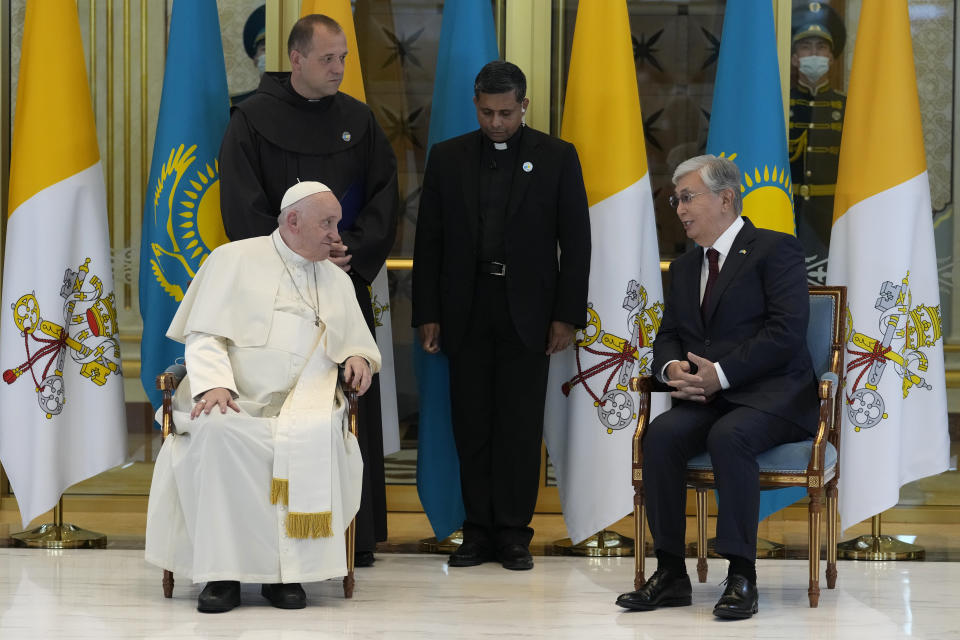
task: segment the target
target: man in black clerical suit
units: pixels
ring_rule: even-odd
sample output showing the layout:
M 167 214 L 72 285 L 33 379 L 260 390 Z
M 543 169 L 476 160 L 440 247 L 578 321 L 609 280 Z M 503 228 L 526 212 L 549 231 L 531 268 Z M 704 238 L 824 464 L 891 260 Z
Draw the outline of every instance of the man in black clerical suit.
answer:
M 671 284 L 660 329 L 654 343 L 654 373 L 673 389 L 674 407 L 651 421 L 643 440 L 644 461 L 643 478 L 658 569 L 639 590 L 621 595 L 616 603 L 626 608 L 642 610 L 691 604 L 691 587 L 684 563 L 686 465 L 690 457 L 709 450 L 716 475 L 719 507 L 715 550 L 730 561 L 725 590 L 713 611 L 719 618 L 748 618 L 758 610 L 755 561 L 760 491 L 756 455 L 777 445 L 808 438 L 816 428 L 817 408 L 816 383 L 805 340 L 809 311 L 803 248 L 792 235 L 758 228 L 741 215 L 740 172 L 732 161 L 706 154 L 680 163 L 673 176 L 676 193 L 670 199 L 689 238 L 699 244 L 671 263 Z
M 220 151 L 221 207 L 225 231 L 230 241 L 271 234 L 277 227 L 277 215 L 284 192 L 299 181 L 318 181 L 328 185 L 342 205 L 341 242 L 332 246 L 330 259 L 351 275 L 357 298 L 371 332 L 375 329 L 369 287 L 385 262 L 395 238 L 399 201 L 395 155 L 368 106 L 337 90 L 343 78 L 344 61 L 348 53 L 345 35 L 338 23 L 325 15 L 313 14 L 300 19 L 290 31 L 288 50 L 292 73 L 265 73 L 255 94 L 234 107 Z M 386 509 L 379 385 L 378 376 L 367 394 L 359 400 L 359 442 L 364 463 L 364 476 L 361 506 L 357 515 L 356 566 L 371 566 L 376 542 L 386 540 Z
M 434 354 L 442 348 L 449 358 L 453 429 L 460 462 L 461 484 L 466 514 L 463 543 L 450 557 L 449 566 L 472 566 L 497 558 L 507 569 L 530 569 L 534 565 L 528 548 L 532 536 L 531 521 L 538 493 L 540 456 L 549 355 L 571 346 L 576 327 L 585 325 L 590 257 L 590 233 L 588 205 L 578 156 L 573 145 L 522 125 L 528 103 L 524 73 L 512 63 L 495 61 L 486 65 L 476 77 L 474 101 L 481 129 L 434 145 L 430 153 L 422 189 L 414 253 L 413 288 L 413 321 L 425 350 Z

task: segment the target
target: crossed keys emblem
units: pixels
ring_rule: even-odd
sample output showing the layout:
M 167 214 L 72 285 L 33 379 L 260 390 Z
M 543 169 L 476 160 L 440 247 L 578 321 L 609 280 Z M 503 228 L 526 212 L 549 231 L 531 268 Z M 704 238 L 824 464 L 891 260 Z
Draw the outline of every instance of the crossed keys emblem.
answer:
M 852 392 L 846 395 L 848 416 L 857 432 L 864 428 L 874 427 L 887 417 L 884 398 L 877 388 L 889 364 L 901 379 L 902 394 L 905 399 L 913 387 L 931 390 L 931 386 L 922 375 L 928 369 L 928 358 L 922 349 L 934 346 L 942 337 L 940 308 L 923 305 L 912 306 L 912 294 L 909 287 L 909 271 L 898 286 L 886 280 L 881 287 L 875 306 L 880 313 L 878 326 L 883 336 L 879 339 L 854 331 L 852 314 L 847 309 L 847 334 L 850 338 L 847 353 L 854 357 L 847 364 L 847 375 L 860 370 L 852 387 Z
M 102 282 L 98 276 L 89 274 L 90 259 L 88 257 L 76 272 L 66 268 L 60 295 L 64 299 L 63 310 L 64 324 L 58 324 L 42 317 L 38 300 L 34 293 L 25 294 L 12 304 L 13 319 L 23 338 L 27 361 L 3 372 L 3 381 L 12 385 L 27 372 L 32 377 L 39 405 L 48 420 L 62 411 L 67 400 L 63 374 L 67 353 L 80 367 L 80 374 L 98 386 L 105 385 L 110 375 L 121 375 L 121 360 L 118 342 L 115 337 L 117 325 L 113 291 L 104 293 Z
M 660 300 L 649 305 L 646 289 L 634 280 L 629 280 L 622 306 L 627 312 L 626 326 L 628 339 L 603 330 L 601 319 L 592 302 L 588 304 L 588 321 L 585 327 L 577 332 L 575 347 L 577 373 L 560 388 L 566 397 L 580 384 L 593 399 L 599 421 L 609 434 L 629 426 L 636 418 L 633 396 L 628 392 L 630 379 L 636 367 L 640 373 L 649 373 L 652 357 L 652 345 L 662 319 L 663 305 Z M 588 380 L 608 372 L 601 389 L 590 388 Z M 600 359 L 584 369 L 584 362 L 590 355 Z

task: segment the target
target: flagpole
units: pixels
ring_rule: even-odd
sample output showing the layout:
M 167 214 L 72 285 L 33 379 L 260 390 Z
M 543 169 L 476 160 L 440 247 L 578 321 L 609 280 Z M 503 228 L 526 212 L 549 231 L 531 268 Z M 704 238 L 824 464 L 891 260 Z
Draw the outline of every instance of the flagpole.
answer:
M 62 495 L 53 510 L 53 522 L 44 524 L 32 530 L 15 533 L 10 536 L 13 540 L 13 547 L 21 547 L 55 549 L 76 549 L 80 548 L 91 549 L 100 549 L 106 547 L 107 539 L 106 535 L 84 529 L 63 521 L 63 497 Z
M 895 560 L 922 560 L 926 557 L 924 547 L 899 540 L 892 536 L 881 534 L 881 514 L 875 514 L 871 520 L 871 534 L 862 535 L 854 539 L 839 543 L 837 547 L 837 555 L 839 559 L 854 560 L 886 561 Z
M 613 531 L 604 529 L 578 544 L 573 544 L 571 538 L 564 538 L 556 541 L 553 545 L 553 551 L 555 555 L 560 555 L 594 557 L 617 557 L 633 555 L 634 549 L 634 540 Z

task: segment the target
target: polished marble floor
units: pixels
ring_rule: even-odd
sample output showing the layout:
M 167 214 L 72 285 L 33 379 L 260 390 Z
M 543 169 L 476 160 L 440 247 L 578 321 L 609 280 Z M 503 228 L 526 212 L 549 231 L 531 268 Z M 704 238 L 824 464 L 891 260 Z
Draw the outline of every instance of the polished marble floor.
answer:
M 441 556 L 380 553 L 375 568 L 358 570 L 355 598 L 344 601 L 339 580 L 307 585 L 309 607 L 301 611 L 281 611 L 269 607 L 254 584 L 243 586 L 243 606 L 227 614 L 207 615 L 194 610 L 201 585 L 177 584 L 172 601 L 161 598 L 160 572 L 143 561 L 141 550 L 59 551 L 0 549 L 0 638 L 7 640 L 59 637 L 75 639 L 126 638 L 226 638 L 286 640 L 340 638 L 630 638 L 645 639 L 672 638 L 815 638 L 819 639 L 960 638 L 960 619 L 956 604 L 960 597 L 960 563 L 919 562 L 889 563 L 841 562 L 837 589 L 823 592 L 818 610 L 807 607 L 805 560 L 760 560 L 761 597 L 759 614 L 749 621 L 719 621 L 710 614 L 726 567 L 723 560 L 711 561 L 709 582 L 694 585 L 694 606 L 650 612 L 625 612 L 612 604 L 617 593 L 628 588 L 632 578 L 632 560 L 536 557 L 536 567 L 530 572 L 507 572 L 494 563 L 467 569 L 449 569 Z

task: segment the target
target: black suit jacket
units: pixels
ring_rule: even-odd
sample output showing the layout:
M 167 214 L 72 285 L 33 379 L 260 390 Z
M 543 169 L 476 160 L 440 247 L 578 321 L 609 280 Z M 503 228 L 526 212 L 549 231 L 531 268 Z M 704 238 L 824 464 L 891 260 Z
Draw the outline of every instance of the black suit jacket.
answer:
M 506 279 L 508 303 L 514 326 L 528 349 L 544 350 L 550 321 L 562 321 L 581 327 L 585 325 L 590 257 L 590 228 L 588 206 L 578 155 L 573 145 L 527 127 L 523 132 L 506 214 Z M 479 130 L 436 144 L 430 152 L 421 193 L 414 253 L 413 284 L 413 326 L 439 321 L 441 328 L 441 346 L 446 353 L 454 355 L 462 342 L 470 317 L 479 251 L 479 184 L 482 134 Z
M 715 284 L 705 314 L 701 319 L 699 290 L 704 249 L 696 247 L 671 263 L 671 283 L 660 330 L 654 342 L 654 371 L 659 373 L 666 362 L 686 359 L 688 351 L 720 364 L 731 386 L 719 393 L 729 401 L 761 410 L 790 420 L 812 433 L 816 431 L 817 421 L 816 383 L 806 342 L 809 313 L 809 298 L 803 248 L 790 234 L 757 228 L 746 217 L 744 226 L 736 237 Z

